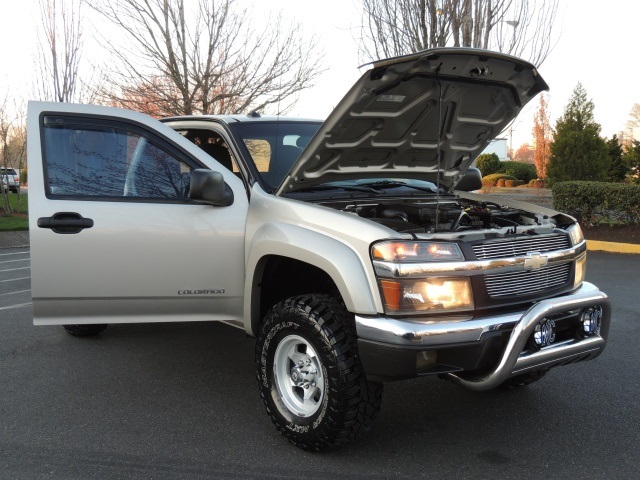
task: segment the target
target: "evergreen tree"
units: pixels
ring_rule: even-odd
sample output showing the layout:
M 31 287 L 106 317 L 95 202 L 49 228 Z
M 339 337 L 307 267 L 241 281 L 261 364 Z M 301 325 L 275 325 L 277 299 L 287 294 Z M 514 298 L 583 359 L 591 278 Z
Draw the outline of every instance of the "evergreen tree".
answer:
M 488 154 L 482 154 L 477 157 L 476 162 L 476 166 L 481 172 L 483 176 L 484 176 L 500 172 L 501 166 L 501 162 L 497 154 L 493 153 Z
M 624 180 L 629 171 L 629 167 L 623 158 L 623 151 L 617 135 L 614 134 L 612 138 L 606 142 L 609 150 L 610 166 L 608 174 L 608 180 L 612 182 L 619 182 Z
M 607 181 L 610 166 L 609 149 L 606 142 L 600 136 L 600 125 L 594 121 L 594 103 L 587 98 L 587 92 L 579 82 L 572 94 L 563 114 L 557 121 L 555 131 L 555 137 L 551 145 L 551 154 L 546 175 L 550 184 L 561 181 L 578 180 Z
M 633 183 L 640 184 L 640 142 L 636 140 L 633 140 L 631 146 L 627 149 L 623 155 L 623 159 L 626 165 L 630 171 L 630 178 Z

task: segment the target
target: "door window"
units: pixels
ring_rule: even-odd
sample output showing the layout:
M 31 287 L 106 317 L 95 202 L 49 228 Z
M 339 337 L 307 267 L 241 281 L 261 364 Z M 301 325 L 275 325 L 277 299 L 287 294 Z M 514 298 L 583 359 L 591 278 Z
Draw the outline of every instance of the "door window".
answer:
M 171 154 L 142 132 L 119 127 L 87 125 L 87 126 L 48 124 L 45 120 L 44 141 L 45 173 L 47 181 L 47 192 L 50 196 L 97 197 L 124 197 L 144 199 L 188 199 L 190 176 L 192 167 Z

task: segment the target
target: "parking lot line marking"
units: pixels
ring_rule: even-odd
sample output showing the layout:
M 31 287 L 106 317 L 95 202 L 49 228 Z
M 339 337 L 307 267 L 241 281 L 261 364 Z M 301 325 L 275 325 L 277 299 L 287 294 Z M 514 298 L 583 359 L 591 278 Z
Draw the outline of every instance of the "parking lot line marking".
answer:
M 30 260 L 29 258 L 25 258 L 25 259 L 5 260 L 0 261 L 0 264 L 12 263 L 19 262 L 25 262 Z
M 18 255 L 27 254 L 30 252 L 28 251 L 24 251 L 22 252 L 18 252 L 6 253 L 2 253 L 1 252 L 0 257 L 5 256 Z
M 27 303 L 18 304 L 14 305 L 5 307 L 0 307 L 0 311 L 12 309 L 15 309 L 27 306 L 31 306 L 33 302 L 29 302 Z
M 32 277 L 28 276 L 30 277 L 22 277 L 14 279 L 12 279 L 0 280 L 0 283 L 10 282 L 22 280 L 29 279 Z
M 31 268 L 29 267 L 24 267 L 20 268 L 10 269 L 0 270 L 0 273 L 5 272 L 15 271 L 20 270 L 28 270 Z
M 0 295 L 1 296 L 13 295 L 28 292 L 30 292 L 30 289 L 26 289 L 28 290 L 24 290 L 12 292 L 1 294 Z

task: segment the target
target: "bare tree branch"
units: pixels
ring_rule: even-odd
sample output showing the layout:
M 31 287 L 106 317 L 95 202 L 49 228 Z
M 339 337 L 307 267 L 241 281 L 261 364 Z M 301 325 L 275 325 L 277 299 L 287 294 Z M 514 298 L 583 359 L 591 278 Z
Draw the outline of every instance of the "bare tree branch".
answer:
M 83 93 L 78 90 L 78 73 L 83 42 L 82 37 L 82 29 L 81 0 L 64 1 L 60 0 L 39 0 L 41 27 L 38 32 L 39 42 L 39 49 L 37 59 L 37 70 L 41 73 L 37 79 L 36 89 L 40 98 L 44 100 L 63 102 L 80 101 Z
M 100 93 L 110 103 L 160 116 L 189 114 L 237 113 L 249 110 L 274 107 L 281 113 L 289 108 L 299 92 L 310 87 L 321 70 L 317 65 L 320 57 L 315 39 L 306 39 L 300 25 L 286 26 L 280 16 L 270 19 L 263 30 L 253 29 L 247 11 L 236 8 L 236 0 L 199 0 L 197 5 L 183 0 L 114 0 L 110 2 L 88 0 L 90 6 L 123 31 L 126 37 L 126 46 L 112 45 L 112 52 L 117 60 L 118 69 L 110 73 L 110 82 Z
M 620 141 L 625 151 L 629 151 L 630 148 L 632 148 L 634 139 L 635 139 L 634 132 L 640 125 L 640 103 L 634 103 L 629 114 L 629 118 L 626 123 L 625 128 L 621 135 Z
M 535 2 L 523 0 L 363 0 L 363 20 L 361 28 L 360 49 L 361 60 L 366 61 L 407 54 L 429 48 L 449 46 L 461 46 L 496 50 L 526 59 L 539 67 L 553 47 L 552 31 L 559 0 L 539 0 Z

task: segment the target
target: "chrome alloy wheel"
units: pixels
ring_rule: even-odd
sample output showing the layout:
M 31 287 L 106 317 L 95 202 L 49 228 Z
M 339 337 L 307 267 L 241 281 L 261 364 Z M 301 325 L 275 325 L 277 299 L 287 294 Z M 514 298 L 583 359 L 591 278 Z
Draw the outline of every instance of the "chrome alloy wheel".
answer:
M 311 344 L 299 335 L 289 335 L 282 339 L 278 345 L 275 352 L 273 366 L 275 381 L 281 400 L 292 413 L 300 417 L 308 417 L 316 413 L 322 404 L 325 388 L 325 382 L 321 361 Z

